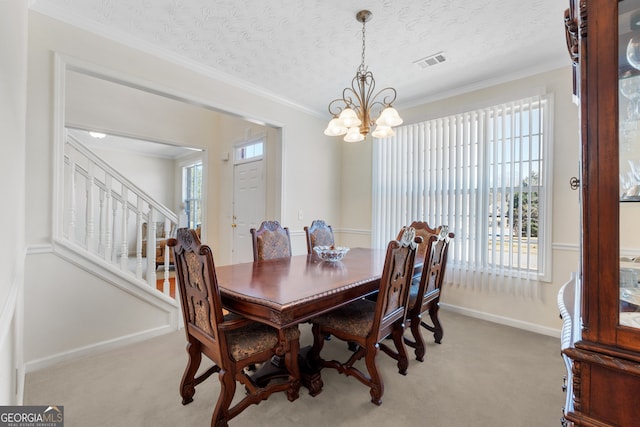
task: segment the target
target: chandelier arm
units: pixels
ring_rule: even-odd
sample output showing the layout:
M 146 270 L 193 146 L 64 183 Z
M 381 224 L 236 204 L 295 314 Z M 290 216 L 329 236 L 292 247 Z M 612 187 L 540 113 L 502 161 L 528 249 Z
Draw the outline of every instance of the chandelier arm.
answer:
M 360 104 L 363 110 L 368 111 L 370 106 L 370 101 L 374 99 L 375 97 L 372 98 L 372 94 L 375 89 L 375 80 L 371 72 L 367 72 L 363 74 L 359 74 L 354 80 L 354 83 L 357 79 L 358 89 L 360 96 Z
M 382 100 L 377 102 L 383 103 L 382 104 L 386 107 L 387 107 L 391 106 L 395 101 L 397 96 L 397 94 L 396 90 L 392 87 L 385 87 L 379 91 L 374 95 L 372 99 L 376 99 L 382 94 L 385 92 L 389 92 L 389 94 L 384 96 Z
M 383 101 L 375 100 L 370 104 L 369 108 L 371 120 L 371 125 L 375 124 L 375 120 L 379 117 L 381 113 L 387 106 Z
M 329 103 L 328 108 L 329 113 L 334 117 L 338 117 L 341 112 L 350 105 L 348 103 L 345 99 L 341 98 L 336 98 Z
M 343 93 L 342 98 L 346 105 L 351 108 L 355 109 L 359 105 L 361 105 L 361 100 L 359 94 L 353 87 L 353 80 L 352 83 L 352 87 L 347 87 L 343 89 Z M 353 98 L 354 96 L 357 102 L 354 102 Z
M 360 125 L 350 127 L 345 141 L 358 141 L 366 137 L 378 116 L 396 100 L 397 92 L 393 87 L 386 87 L 376 92 L 375 89 L 376 83 L 372 73 L 367 70 L 365 59 L 366 39 L 366 32 L 365 23 L 371 19 L 371 12 L 367 10 L 360 10 L 356 16 L 357 21 L 362 23 L 362 46 L 361 63 L 357 70 L 355 77 L 352 79 L 351 86 L 343 89 L 342 98 L 335 99 L 329 103 L 329 113 L 336 118 L 348 108 L 353 110 L 360 121 Z M 347 121 L 346 114 L 343 122 L 356 123 L 352 113 Z M 394 117 L 396 122 L 402 123 L 400 117 Z M 324 132 L 328 135 L 332 134 L 334 128 L 328 129 L 330 133 Z M 384 131 L 380 131 L 376 137 L 381 137 Z M 352 131 L 356 132 L 356 135 L 352 135 Z M 362 136 L 357 135 L 358 131 Z

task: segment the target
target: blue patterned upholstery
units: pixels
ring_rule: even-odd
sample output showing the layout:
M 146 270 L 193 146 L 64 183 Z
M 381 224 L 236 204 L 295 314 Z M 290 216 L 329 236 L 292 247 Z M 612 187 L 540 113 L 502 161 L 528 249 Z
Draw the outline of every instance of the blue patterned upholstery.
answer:
M 323 220 L 314 220 L 310 227 L 304 227 L 307 240 L 307 248 L 309 254 L 313 253 L 313 248 L 316 246 L 333 246 L 335 243 L 332 227 Z
M 252 228 L 250 232 L 252 236 L 252 240 L 254 256 L 254 261 L 291 257 L 292 253 L 289 231 L 286 227 L 282 228 L 278 221 L 264 221 L 257 230 Z

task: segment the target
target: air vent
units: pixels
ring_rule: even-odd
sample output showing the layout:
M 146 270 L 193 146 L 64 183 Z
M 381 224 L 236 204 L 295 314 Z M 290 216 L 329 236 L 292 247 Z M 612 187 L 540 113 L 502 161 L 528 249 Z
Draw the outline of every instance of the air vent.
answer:
M 442 63 L 446 61 L 446 59 L 442 51 L 437 53 L 436 53 L 426 57 L 413 62 L 420 68 L 423 69 Z

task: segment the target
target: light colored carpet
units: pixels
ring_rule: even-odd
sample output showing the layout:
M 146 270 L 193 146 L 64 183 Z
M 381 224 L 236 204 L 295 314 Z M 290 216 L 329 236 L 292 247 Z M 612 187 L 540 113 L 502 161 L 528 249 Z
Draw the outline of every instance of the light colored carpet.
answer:
M 559 427 L 564 397 L 561 387 L 565 372 L 557 339 L 440 310 L 445 333 L 442 344 L 435 344 L 426 330 L 427 352 L 423 364 L 411 358 L 407 376 L 398 375 L 393 359 L 380 352 L 377 359 L 384 381 L 383 403 L 379 408 L 370 402 L 369 389 L 352 377 L 346 377 L 329 368 L 322 371 L 324 389 L 316 398 L 312 397 L 301 387 L 300 399 L 289 403 L 284 393 L 275 394 L 258 405 L 252 405 L 230 422 L 231 427 L 260 426 L 337 426 L 524 427 Z M 219 389 L 217 375 L 213 376 L 198 387 L 193 402 L 186 406 L 181 405 L 178 387 L 186 361 L 184 330 L 176 332 L 99 355 L 80 359 L 28 374 L 26 379 L 24 405 L 64 405 L 65 427 L 168 426 L 209 426 Z M 345 356 L 346 343 L 334 339 L 326 343 L 322 354 L 325 358 Z M 301 325 L 301 346 L 312 343 L 309 324 Z

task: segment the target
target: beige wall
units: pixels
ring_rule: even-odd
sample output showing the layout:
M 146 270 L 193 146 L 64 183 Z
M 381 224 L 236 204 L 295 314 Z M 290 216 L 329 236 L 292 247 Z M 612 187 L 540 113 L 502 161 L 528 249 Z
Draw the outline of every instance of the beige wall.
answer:
M 561 285 L 569 279 L 571 272 L 578 269 L 579 208 L 578 201 L 578 191 L 571 191 L 568 184 L 570 177 L 578 175 L 578 135 L 577 106 L 572 103 L 572 86 L 571 67 L 564 68 L 492 87 L 402 110 L 401 114 L 406 123 L 414 123 L 496 104 L 536 94 L 549 93 L 554 94 L 553 141 L 553 187 L 552 191 L 553 215 L 552 249 L 553 254 L 551 283 L 539 282 L 525 292 L 518 290 L 504 292 L 473 290 L 464 286 L 446 286 L 442 297 L 443 304 L 472 315 L 554 335 L 561 326 L 556 303 L 556 295 Z M 371 227 L 371 144 L 347 145 L 343 146 L 343 163 L 342 227 L 350 231 L 343 237 L 350 243 L 364 243 L 366 239 L 365 233 L 355 231 Z
M 56 304 L 37 304 L 37 314 L 32 306 L 26 316 L 31 320 L 25 333 L 27 360 L 40 360 L 121 339 L 123 335 L 143 334 L 154 327 L 135 314 L 149 308 L 131 300 L 117 314 L 127 321 L 92 338 L 91 331 L 111 322 L 119 296 L 104 288 L 110 284 L 93 278 L 89 279 L 77 268 L 52 259 L 52 196 L 54 141 L 54 52 L 115 74 L 122 80 L 185 99 L 210 111 L 225 111 L 233 116 L 212 120 L 215 130 L 197 131 L 186 138 L 169 138 L 173 143 L 204 147 L 209 171 L 207 182 L 207 242 L 212 246 L 218 265 L 230 262 L 230 190 L 231 165 L 221 160 L 232 144 L 249 134 L 267 131 L 269 141 L 280 140 L 282 145 L 274 150 L 282 173 L 269 172 L 270 191 L 275 193 L 268 211 L 291 229 L 295 254 L 306 252 L 302 228 L 320 217 L 335 226 L 338 243 L 350 246 L 369 246 L 371 226 L 371 143 L 348 144 L 322 135 L 327 118 L 319 118 L 297 108 L 276 102 L 176 65 L 31 12 L 29 16 L 29 67 L 26 187 L 21 194 L 28 194 L 26 209 L 27 243 L 31 249 L 26 261 L 32 269 L 24 285 L 28 298 L 48 298 Z M 568 179 L 578 172 L 577 108 L 571 102 L 571 76 L 569 66 L 563 69 L 400 111 L 407 124 L 543 92 L 555 93 L 553 168 L 553 262 L 552 283 L 537 283 L 537 292 L 526 296 L 517 292 L 500 294 L 458 287 L 446 287 L 442 302 L 469 314 L 555 335 L 560 327 L 556 305 L 556 291 L 578 265 L 578 193 L 568 189 Z M 66 333 L 52 347 L 52 338 L 38 328 L 39 322 L 50 318 Z M 99 296 L 107 309 L 89 313 L 77 309 L 95 302 Z M 172 132 L 165 121 L 158 121 L 155 128 L 165 138 Z M 34 267 L 44 261 L 51 269 L 45 273 Z M 253 127 L 256 122 L 266 126 Z
M 24 265 L 26 251 L 24 234 L 25 226 L 25 137 L 27 69 L 27 27 L 28 23 L 27 2 L 9 1 L 1 1 L 0 6 L 0 56 L 2 60 L 0 75 L 0 145 L 2 152 L 0 159 L 0 182 L 2 182 L 2 196 L 5 206 L 0 211 L 0 220 L 4 227 L 0 249 L 0 405 L 10 405 L 22 403 L 22 388 L 23 357 L 22 348 Z
M 331 169 L 339 169 L 339 144 L 323 135 L 324 121 L 298 108 L 281 104 L 174 64 L 107 40 L 31 11 L 29 15 L 29 48 L 28 89 L 26 186 L 20 194 L 29 194 L 26 209 L 26 238 L 29 249 L 26 261 L 29 274 L 25 279 L 25 298 L 41 301 L 27 307 L 25 331 L 25 360 L 35 367 L 90 350 L 151 336 L 171 324 L 164 307 L 156 307 L 134 294 L 114 293 L 109 281 L 87 274 L 86 269 L 61 261 L 55 251 L 52 215 L 55 179 L 55 156 L 56 102 L 55 53 L 114 77 L 120 81 L 189 102 L 209 111 L 224 111 L 255 123 L 263 123 L 276 130 L 273 139 L 281 139 L 282 151 L 277 148 L 274 156 L 281 168 L 281 177 L 271 177 L 277 206 L 271 206 L 270 211 L 295 232 L 297 253 L 306 251 L 301 228 L 317 214 L 337 223 L 340 211 L 334 199 L 339 192 L 339 174 L 331 173 Z M 211 245 L 219 265 L 230 262 L 228 179 L 219 158 L 238 135 L 220 131 L 215 120 L 211 122 L 213 127 L 191 128 L 180 137 L 170 125 L 171 119 L 163 116 L 144 124 L 145 132 L 138 134 L 141 124 L 130 115 L 138 109 L 148 116 L 155 112 L 153 106 L 137 104 L 131 101 L 119 111 L 103 111 L 111 121 L 125 115 L 126 134 L 151 137 L 150 132 L 157 132 L 151 139 L 204 148 L 206 152 L 205 163 L 210 166 L 207 182 L 207 242 Z M 82 115 L 87 111 L 74 111 L 75 118 L 110 130 L 111 124 L 90 122 L 93 116 Z M 317 179 L 303 159 L 313 159 L 313 167 L 329 174 L 327 179 Z M 38 326 L 50 319 L 64 333 L 52 334 Z M 299 208 L 310 216 L 298 221 Z M 105 309 L 87 310 L 94 304 L 100 304 Z M 46 271 L 37 266 L 44 263 L 49 267 Z

